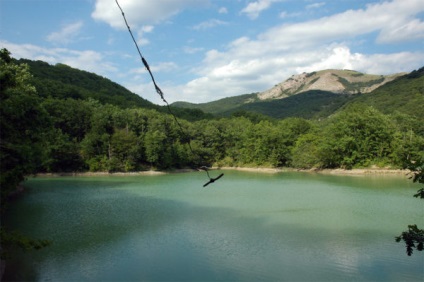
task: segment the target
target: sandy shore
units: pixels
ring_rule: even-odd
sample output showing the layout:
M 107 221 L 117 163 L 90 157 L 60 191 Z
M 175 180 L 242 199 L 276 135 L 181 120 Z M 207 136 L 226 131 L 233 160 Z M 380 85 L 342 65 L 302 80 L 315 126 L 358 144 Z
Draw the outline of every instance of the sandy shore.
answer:
M 325 174 L 348 175 L 367 175 L 365 174 L 374 175 L 390 174 L 393 175 L 406 175 L 411 172 L 408 170 L 395 169 L 377 168 L 352 169 L 349 170 L 345 169 L 306 169 L 284 168 L 263 168 L 257 167 L 259 168 L 237 167 L 222 167 L 218 169 L 225 170 L 234 170 L 254 172 L 274 173 L 283 172 L 297 172 L 320 173 Z
M 374 168 L 370 169 L 354 169 L 350 170 L 342 169 L 329 169 L 319 170 L 316 172 L 321 173 L 330 174 L 351 175 L 362 175 L 366 174 L 375 175 L 389 174 L 394 175 L 407 175 L 411 172 L 409 170 L 393 169 L 383 169 Z
M 250 172 L 267 173 L 296 172 L 318 173 L 323 174 L 346 175 L 407 175 L 411 172 L 408 170 L 379 168 L 352 169 L 350 170 L 344 169 L 310 169 L 308 170 L 304 169 L 286 168 L 246 167 L 214 167 L 210 170 L 233 170 Z M 174 169 L 176 170 L 157 171 L 153 170 L 132 172 L 116 172 L 112 173 L 106 172 L 91 172 L 57 173 L 39 173 L 35 175 L 38 177 L 44 177 L 81 176 L 119 176 L 142 175 L 150 176 L 174 173 L 185 173 L 198 171 L 193 169 Z
M 271 173 L 287 172 L 292 171 L 298 171 L 298 170 L 291 168 L 272 168 L 256 167 L 258 168 L 250 167 L 221 167 L 219 168 L 215 167 L 212 169 L 225 170 L 232 170 L 243 171 L 252 172 Z
M 169 172 L 161 171 L 155 171 L 151 170 L 149 171 L 127 172 L 115 172 L 111 173 L 109 172 L 76 172 L 46 173 L 38 173 L 34 176 L 39 177 L 56 177 L 73 176 L 77 177 L 84 176 L 120 176 L 141 175 L 159 175 L 166 174 Z

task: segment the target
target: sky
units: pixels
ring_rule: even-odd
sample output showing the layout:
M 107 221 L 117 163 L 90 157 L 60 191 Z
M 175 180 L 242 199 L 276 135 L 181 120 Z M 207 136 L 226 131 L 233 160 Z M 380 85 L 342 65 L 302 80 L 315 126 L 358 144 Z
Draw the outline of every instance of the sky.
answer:
M 418 0 L 236 0 L 117 0 L 122 8 L 142 54 L 149 64 L 156 81 L 168 102 L 183 101 L 198 103 L 213 101 L 227 97 L 264 91 L 296 74 L 326 69 L 349 69 L 371 74 L 391 74 L 401 72 L 409 72 L 424 66 L 424 0 Z M 116 82 L 153 103 L 163 105 L 141 61 L 115 0 L 0 0 L 0 48 L 6 48 L 12 53 L 12 57 L 46 61 L 51 64 L 63 63 L 72 67 L 95 73 Z

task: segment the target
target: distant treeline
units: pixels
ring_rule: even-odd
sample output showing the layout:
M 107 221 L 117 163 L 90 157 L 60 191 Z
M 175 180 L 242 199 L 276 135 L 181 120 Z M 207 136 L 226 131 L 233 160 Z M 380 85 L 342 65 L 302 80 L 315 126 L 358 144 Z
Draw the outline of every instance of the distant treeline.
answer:
M 42 130 L 49 135 L 43 147 L 46 157 L 37 169 L 45 172 L 70 171 L 134 171 L 152 167 L 161 169 L 195 167 L 200 165 L 293 167 L 300 168 L 343 168 L 366 167 L 373 165 L 382 166 L 400 167 L 405 159 L 417 157 L 424 153 L 424 139 L 421 132 L 416 132 L 414 128 L 419 128 L 419 121 L 407 115 L 401 113 L 386 115 L 371 107 L 361 104 L 352 105 L 339 113 L 323 121 L 310 121 L 300 118 L 289 118 L 281 120 L 258 120 L 243 116 L 190 122 L 180 120 L 183 132 L 177 125 L 172 116 L 160 113 L 154 110 L 138 109 L 124 109 L 110 105 L 103 105 L 93 100 L 89 101 L 46 99 L 39 104 L 47 113 L 48 122 Z

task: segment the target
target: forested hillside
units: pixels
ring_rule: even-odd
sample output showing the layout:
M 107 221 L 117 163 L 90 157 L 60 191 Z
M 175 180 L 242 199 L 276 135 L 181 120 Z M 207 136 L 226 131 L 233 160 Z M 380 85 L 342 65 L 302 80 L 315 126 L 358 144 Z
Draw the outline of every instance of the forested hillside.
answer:
M 402 113 L 412 115 L 419 119 L 424 121 L 424 67 L 423 67 L 406 75 L 400 77 L 378 88 L 369 94 L 360 95 L 353 100 L 352 103 L 362 103 L 374 107 L 387 114 L 390 114 L 398 111 Z
M 64 64 L 51 65 L 42 61 L 34 61 L 23 59 L 14 62 L 17 64 L 25 64 L 29 66 L 29 71 L 32 76 L 30 82 L 36 89 L 39 96 L 43 98 L 86 100 L 94 100 L 98 101 L 102 104 L 109 104 L 117 106 L 121 108 L 139 108 L 154 109 L 160 112 L 169 112 L 168 107 L 154 104 L 116 83 L 96 74 L 73 68 Z M 212 115 L 203 113 L 200 109 L 173 108 L 173 112 L 179 117 L 189 120 L 196 120 L 213 117 Z
M 133 107 L 158 108 L 156 105 L 131 92 L 118 84 L 113 82 L 108 79 L 92 73 L 72 68 L 64 64 L 51 65 L 42 61 L 34 61 L 23 59 L 16 62 L 21 65 L 23 63 L 29 65 L 29 70 L 33 77 L 31 84 L 36 87 L 39 96 L 45 98 L 49 97 L 63 99 L 69 98 L 76 99 L 86 99 L 91 98 L 105 104 L 108 103 L 123 107 Z

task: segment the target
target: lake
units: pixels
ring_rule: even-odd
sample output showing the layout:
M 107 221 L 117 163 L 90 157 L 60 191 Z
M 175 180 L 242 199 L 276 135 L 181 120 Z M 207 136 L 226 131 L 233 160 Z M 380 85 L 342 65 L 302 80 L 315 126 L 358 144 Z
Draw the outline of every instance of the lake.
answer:
M 16 201 L 10 211 L 6 223 L 33 237 L 52 240 L 53 244 L 45 249 L 32 252 L 7 265 L 5 278 L 12 280 L 53 281 L 293 281 L 422 281 L 424 277 L 424 253 L 416 252 L 408 258 L 403 243 L 396 243 L 394 238 L 407 229 L 408 224 L 423 226 L 423 201 L 412 196 L 421 187 L 404 176 L 383 175 L 343 176 L 296 172 L 284 172 L 272 174 L 235 171 L 224 171 L 225 177 L 203 189 L 202 185 L 208 180 L 204 172 L 142 176 L 117 176 L 34 178 L 26 181 L 26 194 Z M 213 177 L 220 171 L 211 171 Z

